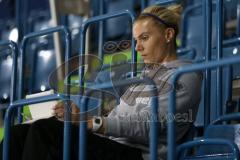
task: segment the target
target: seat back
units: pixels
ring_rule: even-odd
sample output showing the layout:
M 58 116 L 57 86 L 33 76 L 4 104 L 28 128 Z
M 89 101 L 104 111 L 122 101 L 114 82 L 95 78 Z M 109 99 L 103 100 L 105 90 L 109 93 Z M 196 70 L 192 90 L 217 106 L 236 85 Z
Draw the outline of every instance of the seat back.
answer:
M 238 148 L 236 144 L 229 140 L 217 138 L 202 138 L 204 139 L 199 139 L 192 141 L 187 142 L 182 144 L 178 146 L 177 151 L 177 159 L 182 160 L 228 160 L 234 160 L 239 159 L 239 152 Z M 220 151 L 219 153 L 214 152 L 209 150 L 213 148 L 219 148 L 221 149 L 222 147 L 227 148 L 229 152 L 227 152 L 225 153 Z M 194 152 L 185 152 L 187 151 L 191 150 L 189 149 L 196 149 L 192 151 Z M 190 153 L 191 154 L 186 154 L 186 153 Z M 204 151 L 203 149 L 204 147 Z
M 197 156 L 189 157 L 185 157 L 184 160 L 231 160 L 235 159 L 231 157 L 233 156 L 229 154 L 220 154 L 222 155 L 216 154 L 217 155 L 212 154 L 211 155 Z
M 182 31 L 181 36 L 182 46 L 183 48 L 190 47 L 195 49 L 196 51 L 196 58 L 197 60 L 201 60 L 205 58 L 205 54 L 204 49 L 205 51 L 204 44 L 205 42 L 204 37 L 205 39 L 203 32 L 204 34 L 204 19 L 203 8 L 201 4 L 199 4 L 195 6 L 189 6 L 189 8 L 186 8 L 183 14 Z M 216 12 L 213 8 L 212 19 L 212 44 L 215 44 L 216 42 L 216 18 L 215 20 L 216 14 Z
M 238 124 L 236 125 L 211 125 L 208 127 L 207 128 L 204 133 L 204 138 L 217 138 L 226 139 L 230 141 L 235 142 L 238 146 L 239 149 L 240 147 L 240 125 Z M 201 155 L 202 153 L 209 154 L 228 153 L 231 152 L 229 148 L 229 147 L 224 146 L 220 147 L 216 145 L 211 145 L 211 147 L 200 147 L 199 151 Z

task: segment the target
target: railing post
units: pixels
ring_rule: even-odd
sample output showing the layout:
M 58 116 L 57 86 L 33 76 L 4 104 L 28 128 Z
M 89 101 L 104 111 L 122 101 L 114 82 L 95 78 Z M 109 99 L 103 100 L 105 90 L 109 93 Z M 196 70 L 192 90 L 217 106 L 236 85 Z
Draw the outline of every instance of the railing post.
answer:
M 203 5 L 204 10 L 203 15 L 204 15 L 205 31 L 205 47 L 205 56 L 206 62 L 212 61 L 211 60 L 211 47 L 212 27 L 212 5 L 211 0 L 204 0 L 204 4 L 206 5 Z M 211 71 L 207 69 L 206 68 L 205 75 L 205 79 L 204 88 L 206 91 L 204 95 L 204 128 L 206 128 L 210 122 L 210 109 L 211 99 L 210 101 L 211 93 Z
M 217 33 L 217 60 L 220 60 L 222 57 L 222 38 L 223 28 L 223 22 L 222 18 L 223 12 L 223 4 L 222 0 L 217 0 Z M 220 116 L 222 115 L 222 107 L 223 109 L 222 102 L 222 67 L 218 67 L 217 72 L 217 90 L 216 95 L 217 99 L 216 110 L 216 114 L 214 118 L 215 119 Z

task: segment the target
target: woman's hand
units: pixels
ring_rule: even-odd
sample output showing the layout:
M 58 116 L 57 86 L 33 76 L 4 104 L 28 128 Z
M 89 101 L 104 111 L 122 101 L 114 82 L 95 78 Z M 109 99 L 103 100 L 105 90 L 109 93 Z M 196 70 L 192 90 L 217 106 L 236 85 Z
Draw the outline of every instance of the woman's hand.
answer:
M 64 107 L 64 103 L 62 102 L 60 102 L 56 104 L 53 108 L 53 115 L 59 120 L 64 120 L 64 114 L 65 112 Z
M 64 106 L 64 102 L 60 102 L 56 104 L 53 108 L 53 115 L 59 120 L 63 121 L 64 119 L 65 110 Z M 71 103 L 71 115 L 72 119 L 71 120 L 75 122 L 79 120 L 79 110 L 77 106 L 73 103 Z
M 56 104 L 53 109 L 53 115 L 59 120 L 63 121 L 64 119 L 65 110 L 64 106 L 64 102 L 60 102 Z M 78 125 L 80 120 L 80 119 L 79 115 L 80 116 L 78 107 L 73 103 L 71 103 L 71 119 L 73 123 L 74 124 Z M 92 130 L 93 126 L 93 121 L 92 117 L 88 117 L 87 120 L 87 126 L 88 130 Z M 105 122 L 103 119 L 103 123 L 102 125 L 97 132 L 103 134 L 105 130 Z

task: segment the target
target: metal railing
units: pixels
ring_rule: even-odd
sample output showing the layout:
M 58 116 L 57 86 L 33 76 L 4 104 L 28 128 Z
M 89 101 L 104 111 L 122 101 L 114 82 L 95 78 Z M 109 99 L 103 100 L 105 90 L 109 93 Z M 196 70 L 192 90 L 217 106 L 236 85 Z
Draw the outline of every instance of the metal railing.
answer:
M 146 77 L 142 79 L 137 78 L 129 79 L 123 81 L 115 82 L 115 86 L 119 87 L 129 85 L 143 83 L 147 84 L 151 87 L 150 91 L 151 101 L 151 114 L 152 114 L 150 122 L 150 159 L 153 160 L 157 160 L 158 152 L 157 153 L 158 143 L 158 131 L 159 123 L 157 120 L 158 115 L 160 108 L 157 106 L 159 106 L 158 93 L 157 88 L 155 82 L 151 79 L 147 77 Z M 79 160 L 85 160 L 86 158 L 86 147 L 85 149 L 86 143 L 86 136 L 87 122 L 85 121 L 81 121 L 79 131 Z M 93 86 L 94 89 L 92 90 L 87 91 L 86 95 L 82 100 L 82 104 L 80 108 L 81 113 L 83 113 L 88 110 L 87 109 L 87 105 L 89 97 L 94 90 L 98 90 L 110 88 L 112 87 L 112 83 L 104 83 L 104 84 Z
M 216 68 L 228 65 L 237 64 L 235 63 L 240 63 L 240 56 L 237 57 L 233 57 L 224 59 L 221 59 L 217 61 L 206 62 L 199 64 L 195 64 L 183 67 L 178 68 L 174 74 L 171 78 L 171 83 L 173 86 L 174 89 L 176 87 L 176 83 L 181 74 L 197 71 L 202 71 L 207 69 Z M 175 132 L 175 122 L 174 120 L 170 120 L 168 124 L 168 160 L 175 160 L 176 158 L 176 151 Z M 169 93 L 169 95 L 168 114 L 173 115 L 175 115 L 176 109 L 176 92 L 177 91 L 173 90 Z M 222 106 L 217 106 L 220 107 Z
M 57 94 L 54 95 L 44 96 L 36 98 L 27 99 L 23 99 L 15 101 L 12 103 L 10 105 L 7 109 L 4 120 L 4 134 L 3 151 L 3 160 L 9 160 L 9 154 L 10 140 L 11 128 L 10 130 L 11 124 L 11 120 L 13 113 L 14 110 L 18 108 L 22 108 L 23 105 L 27 105 L 44 102 L 55 100 L 64 100 L 64 98 Z

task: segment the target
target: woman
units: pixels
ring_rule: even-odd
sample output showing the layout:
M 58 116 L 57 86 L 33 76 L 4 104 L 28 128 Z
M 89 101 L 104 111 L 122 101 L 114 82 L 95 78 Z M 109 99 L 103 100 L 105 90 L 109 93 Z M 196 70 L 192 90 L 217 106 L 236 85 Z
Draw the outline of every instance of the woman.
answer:
M 123 160 L 132 159 L 148 159 L 149 131 L 150 127 L 149 122 L 151 116 L 149 104 L 150 100 L 148 86 L 141 84 L 131 86 L 124 94 L 121 98 L 120 103 L 117 107 L 113 109 L 107 117 L 95 117 L 88 120 L 88 138 L 87 153 L 88 159 L 125 159 Z M 166 8 L 159 6 L 154 6 L 146 8 L 135 21 L 133 28 L 133 36 L 136 41 L 136 49 L 141 56 L 146 65 L 141 76 L 147 76 L 153 79 L 157 85 L 158 89 L 160 105 L 159 116 L 160 123 L 159 148 L 159 159 L 166 159 L 166 132 L 167 110 L 168 93 L 172 88 L 168 81 L 178 67 L 192 63 L 189 61 L 178 60 L 176 52 L 176 38 L 179 28 L 181 6 L 177 5 Z M 23 160 L 51 159 L 62 159 L 62 155 L 63 123 L 56 119 L 63 119 L 64 112 L 63 105 L 60 103 L 54 107 L 55 118 L 40 120 L 30 125 L 20 125 L 13 127 L 11 138 L 11 159 L 20 159 L 21 156 Z M 192 123 L 195 119 L 200 100 L 201 82 L 202 78 L 200 73 L 191 73 L 181 76 L 178 81 L 176 89 L 177 91 L 177 106 L 176 110 L 178 115 L 176 118 L 177 125 L 176 130 L 177 142 L 180 143 L 188 131 Z M 77 149 L 76 143 L 72 143 L 72 159 L 76 159 Z M 74 140 L 72 141 L 77 142 L 77 136 L 73 134 Z M 94 134 L 94 132 L 99 133 L 104 135 L 104 137 Z M 76 114 L 78 110 L 73 104 Z M 73 130 L 79 130 L 76 125 Z M 107 138 L 111 135 L 111 139 Z

